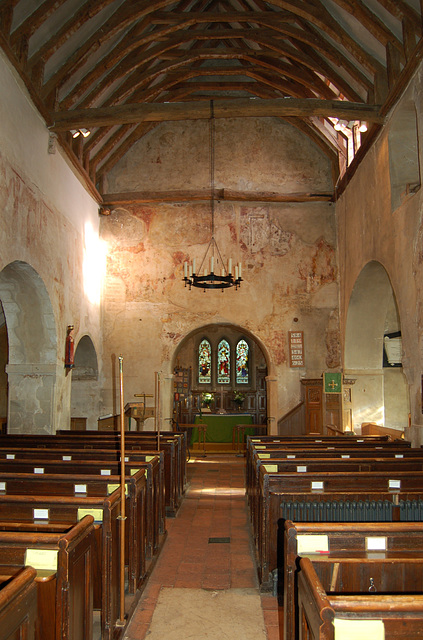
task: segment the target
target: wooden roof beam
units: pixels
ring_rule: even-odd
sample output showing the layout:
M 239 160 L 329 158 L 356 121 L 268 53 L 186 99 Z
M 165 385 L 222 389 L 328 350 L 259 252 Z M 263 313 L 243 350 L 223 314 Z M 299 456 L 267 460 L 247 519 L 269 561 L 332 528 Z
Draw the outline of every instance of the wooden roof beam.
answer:
M 214 106 L 215 118 L 245 117 L 268 117 L 272 116 L 281 117 L 289 116 L 300 117 L 308 117 L 313 115 L 325 117 L 330 116 L 348 120 L 362 120 L 373 122 L 384 123 L 379 114 L 379 107 L 358 103 L 334 100 L 330 101 L 311 99 L 282 98 L 273 100 L 235 99 L 228 102 L 216 101 Z M 51 113 L 51 131 L 62 131 L 84 127 L 103 126 L 147 122 L 205 119 L 209 118 L 209 107 L 207 103 L 202 104 L 182 103 L 170 103 L 168 104 L 126 104 L 102 108 Z

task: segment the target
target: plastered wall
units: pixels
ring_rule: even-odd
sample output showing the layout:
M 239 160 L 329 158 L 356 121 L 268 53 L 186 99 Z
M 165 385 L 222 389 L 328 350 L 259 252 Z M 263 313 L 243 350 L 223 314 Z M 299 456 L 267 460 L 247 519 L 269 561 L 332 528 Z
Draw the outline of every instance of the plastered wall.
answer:
M 104 345 L 104 409 L 112 411 L 116 404 L 116 359 L 121 354 L 124 359 L 126 399 L 133 400 L 135 393 L 154 391 L 154 372 L 162 373 L 165 419 L 170 413 L 172 358 L 180 342 L 194 330 L 213 323 L 233 325 L 254 335 L 261 345 L 269 363 L 268 372 L 274 381 L 275 397 L 272 407 L 274 422 L 300 400 L 300 376 L 315 376 L 340 364 L 338 321 L 338 272 L 336 251 L 335 208 L 330 202 L 315 202 L 279 204 L 254 202 L 252 197 L 250 202 L 215 202 L 215 235 L 223 260 L 242 261 L 244 282 L 239 290 L 216 291 L 188 290 L 183 283 L 183 262 L 195 258 L 199 265 L 211 236 L 210 202 L 190 202 L 138 204 L 115 208 L 109 217 L 102 218 L 101 235 L 108 248 L 107 271 L 103 311 Z M 295 128 L 277 119 L 222 120 L 216 123 L 215 185 L 217 189 L 230 189 L 252 193 L 272 190 L 281 193 L 311 193 L 332 191 L 331 166 L 323 153 Z M 161 124 L 137 144 L 108 176 L 109 192 L 181 189 L 206 189 L 209 183 L 208 122 L 180 123 Z M 304 330 L 306 366 L 299 371 L 288 367 L 288 330 Z
M 75 340 L 87 333 L 94 337 L 97 350 L 101 349 L 99 304 L 91 302 L 87 294 L 84 266 L 91 249 L 87 239 L 98 238 L 98 206 L 76 178 L 59 149 L 53 154 L 48 153 L 48 132 L 43 121 L 33 106 L 19 80 L 1 53 L 0 58 L 0 83 L 2 87 L 0 108 L 0 279 L 11 348 L 8 367 L 9 387 L 9 431 L 23 431 L 48 432 L 69 427 L 71 375 L 65 376 L 64 360 L 66 329 L 68 324 L 75 324 Z

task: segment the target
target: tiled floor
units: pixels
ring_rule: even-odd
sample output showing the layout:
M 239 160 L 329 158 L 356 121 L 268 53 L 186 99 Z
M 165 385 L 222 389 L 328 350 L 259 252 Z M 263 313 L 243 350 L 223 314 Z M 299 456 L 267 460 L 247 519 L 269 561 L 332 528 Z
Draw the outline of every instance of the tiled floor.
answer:
M 188 464 L 188 489 L 176 518 L 167 520 L 168 535 L 160 556 L 133 616 L 126 629 L 125 640 L 143 640 L 147 634 L 161 587 L 170 587 L 207 589 L 258 588 L 253 558 L 244 483 L 245 459 L 227 454 L 210 454 L 205 458 L 193 458 Z M 266 593 L 261 598 L 268 640 L 282 640 L 282 618 L 276 597 Z M 224 539 L 230 538 L 230 542 L 223 540 L 211 542 L 210 538 Z

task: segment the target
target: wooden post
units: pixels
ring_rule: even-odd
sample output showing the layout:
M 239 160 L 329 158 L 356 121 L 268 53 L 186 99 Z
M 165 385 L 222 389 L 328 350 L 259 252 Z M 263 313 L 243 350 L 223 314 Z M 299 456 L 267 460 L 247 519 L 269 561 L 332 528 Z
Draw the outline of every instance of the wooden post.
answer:
M 160 451 L 160 373 L 155 371 L 155 416 L 157 436 L 157 450 Z
M 126 518 L 125 511 L 125 502 L 126 498 L 125 491 L 125 441 L 124 408 L 123 379 L 123 357 L 119 356 L 120 399 L 120 436 L 121 482 L 120 486 L 121 494 L 121 512 L 119 517 L 120 521 L 120 599 L 119 626 L 123 626 L 125 617 L 125 522 Z

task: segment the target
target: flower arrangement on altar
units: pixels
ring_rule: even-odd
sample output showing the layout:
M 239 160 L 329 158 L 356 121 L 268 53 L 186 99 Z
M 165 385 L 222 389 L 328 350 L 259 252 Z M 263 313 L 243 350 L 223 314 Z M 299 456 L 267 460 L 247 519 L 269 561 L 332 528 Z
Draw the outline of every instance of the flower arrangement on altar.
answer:
M 203 392 L 201 397 L 202 401 L 202 404 L 206 407 L 210 407 L 210 405 L 214 399 L 214 394 L 209 392 Z
M 238 391 L 236 392 L 234 392 L 233 402 L 234 402 L 239 406 L 241 406 L 243 403 L 245 399 L 245 395 L 242 393 Z

